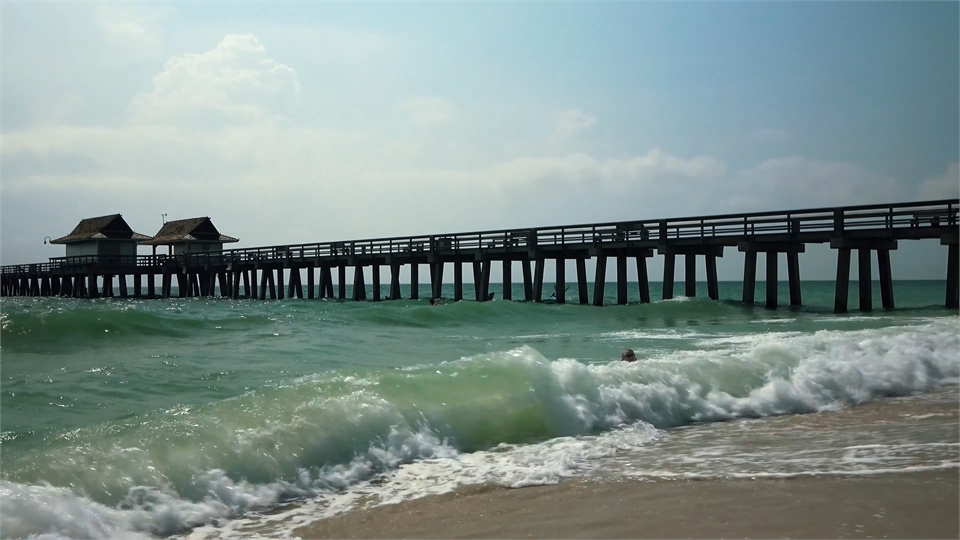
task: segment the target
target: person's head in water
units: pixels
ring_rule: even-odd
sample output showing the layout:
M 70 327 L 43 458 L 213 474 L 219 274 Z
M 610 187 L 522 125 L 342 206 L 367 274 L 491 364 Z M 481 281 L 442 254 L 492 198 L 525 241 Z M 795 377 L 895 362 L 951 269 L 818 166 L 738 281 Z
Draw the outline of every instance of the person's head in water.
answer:
M 631 349 L 625 349 L 622 353 L 621 357 L 621 361 L 633 362 L 637 360 L 634 351 Z
M 430 305 L 436 305 L 436 300 L 433 298 L 432 297 L 429 301 Z

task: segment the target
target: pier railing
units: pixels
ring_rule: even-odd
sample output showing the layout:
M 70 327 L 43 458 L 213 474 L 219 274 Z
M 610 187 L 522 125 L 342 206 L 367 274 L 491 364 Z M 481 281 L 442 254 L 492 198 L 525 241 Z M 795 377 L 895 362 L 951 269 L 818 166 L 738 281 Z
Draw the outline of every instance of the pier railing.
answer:
M 165 255 L 55 257 L 44 263 L 2 266 L 2 274 L 78 271 L 85 267 L 117 267 L 146 269 L 168 266 L 196 266 L 254 262 L 273 263 L 331 257 L 428 254 L 455 255 L 461 252 L 526 250 L 545 247 L 595 246 L 622 242 L 652 247 L 672 241 L 693 239 L 737 241 L 772 235 L 788 235 L 802 241 L 804 235 L 821 234 L 840 236 L 853 231 L 889 231 L 927 227 L 957 227 L 959 199 L 854 206 L 663 219 L 501 230 L 285 245 Z

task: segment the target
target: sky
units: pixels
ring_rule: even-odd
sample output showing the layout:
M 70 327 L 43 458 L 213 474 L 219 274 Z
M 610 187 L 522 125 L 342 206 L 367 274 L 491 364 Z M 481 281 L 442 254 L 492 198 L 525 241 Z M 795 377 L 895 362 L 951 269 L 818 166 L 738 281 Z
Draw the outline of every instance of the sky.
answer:
M 953 2 L 718 2 L 502 3 L 30 2 L 0 4 L 2 147 L 0 155 L 0 263 L 36 262 L 63 255 L 63 246 L 44 245 L 43 238 L 66 235 L 83 218 L 120 212 L 137 233 L 156 234 L 163 221 L 209 215 L 222 233 L 240 238 L 239 247 L 752 211 L 960 197 L 960 4 Z M 947 251 L 935 241 L 901 242 L 891 261 L 896 279 L 944 279 Z M 804 279 L 833 279 L 837 255 L 826 246 L 810 246 L 800 261 Z M 730 248 L 717 266 L 721 280 L 742 278 L 742 255 Z M 651 280 L 662 278 L 662 258 L 648 260 Z

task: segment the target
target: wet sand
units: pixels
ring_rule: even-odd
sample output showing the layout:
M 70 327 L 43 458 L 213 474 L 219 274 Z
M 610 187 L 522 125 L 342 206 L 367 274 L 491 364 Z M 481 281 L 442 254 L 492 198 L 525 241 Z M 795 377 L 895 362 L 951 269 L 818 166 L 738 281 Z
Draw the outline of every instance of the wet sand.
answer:
M 355 511 L 300 528 L 294 533 L 301 538 L 782 538 L 959 538 L 960 530 L 960 477 L 956 468 L 939 471 L 856 476 L 797 477 L 789 479 L 575 481 L 557 485 L 511 489 L 489 486 L 476 486 L 395 505 Z

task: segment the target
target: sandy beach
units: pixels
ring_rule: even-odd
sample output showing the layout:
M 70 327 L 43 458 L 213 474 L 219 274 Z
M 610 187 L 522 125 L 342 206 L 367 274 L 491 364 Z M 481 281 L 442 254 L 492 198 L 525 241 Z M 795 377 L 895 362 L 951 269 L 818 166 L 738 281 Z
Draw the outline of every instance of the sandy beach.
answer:
M 400 504 L 358 511 L 301 528 L 294 533 L 302 538 L 745 538 L 957 538 L 960 533 L 960 485 L 956 468 L 942 471 L 850 477 L 802 477 L 789 479 L 572 482 L 558 485 L 514 489 L 480 486 Z

